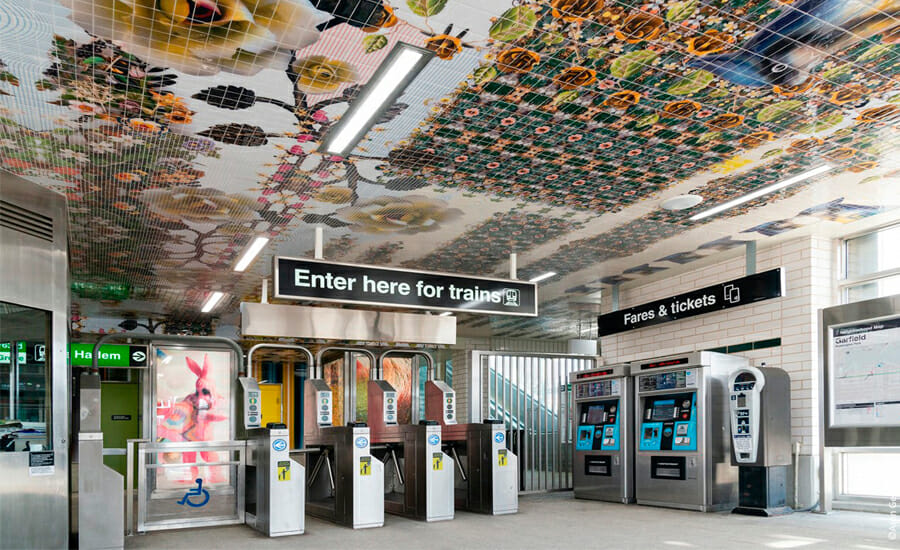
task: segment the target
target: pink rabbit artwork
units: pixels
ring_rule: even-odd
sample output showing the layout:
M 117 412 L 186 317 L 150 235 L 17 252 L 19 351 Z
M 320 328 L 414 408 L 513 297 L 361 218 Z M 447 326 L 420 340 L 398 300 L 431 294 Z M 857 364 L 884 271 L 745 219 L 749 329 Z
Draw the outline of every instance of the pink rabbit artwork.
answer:
M 157 426 L 158 441 L 165 442 L 208 441 L 212 438 L 212 423 L 227 420 L 228 416 L 218 414 L 213 412 L 220 398 L 212 381 L 208 378 L 209 370 L 208 356 L 204 355 L 202 368 L 196 361 L 186 357 L 187 365 L 191 372 L 197 376 L 194 393 L 190 393 L 170 407 L 157 409 L 159 420 Z M 210 463 L 218 461 L 217 453 L 209 451 L 199 451 L 204 462 Z M 180 452 L 183 463 L 195 463 L 197 452 Z M 216 474 L 220 468 L 214 468 L 208 481 L 214 483 L 223 480 L 223 476 Z M 184 481 L 193 483 L 199 474 L 199 466 L 191 466 L 191 479 Z M 176 457 L 179 453 L 170 453 Z M 171 458 L 164 455 L 164 459 Z

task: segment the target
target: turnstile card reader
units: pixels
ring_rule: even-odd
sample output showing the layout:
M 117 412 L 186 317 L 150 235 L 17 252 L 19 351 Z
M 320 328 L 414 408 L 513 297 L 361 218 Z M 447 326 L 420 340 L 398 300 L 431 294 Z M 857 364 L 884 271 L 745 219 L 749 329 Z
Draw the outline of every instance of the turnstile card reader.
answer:
M 791 439 L 790 378 L 786 372 L 778 368 L 745 366 L 732 373 L 728 381 L 730 421 L 732 448 L 732 464 L 739 466 L 739 505 L 733 512 L 751 515 L 769 516 L 790 513 L 786 498 L 786 481 L 791 460 Z
M 737 501 L 737 469 L 731 465 L 728 432 L 728 411 L 726 386 L 730 373 L 748 363 L 745 358 L 712 352 L 694 352 L 683 355 L 631 362 L 631 375 L 635 380 L 635 436 L 637 447 L 635 462 L 635 495 L 636 503 L 704 511 L 718 511 L 733 508 Z
M 268 428 L 254 429 L 249 432 L 246 477 L 247 488 L 245 500 L 246 523 L 255 529 L 271 537 L 302 534 L 305 526 L 305 492 L 306 482 L 305 467 L 289 458 L 289 431 L 283 424 L 275 425 L 270 424 Z
M 574 444 L 573 483 L 575 497 L 579 498 L 629 503 L 634 501 L 632 411 L 632 381 L 627 363 L 569 373 L 569 379 L 574 392 L 576 432 Z
M 372 455 L 370 429 L 362 423 L 339 426 L 331 426 L 332 393 L 326 382 L 320 379 L 308 379 L 304 389 L 304 441 L 308 451 L 304 455 L 307 467 L 307 512 L 311 515 L 353 528 L 382 527 L 384 520 L 384 474 L 383 463 Z
M 368 418 L 371 425 L 372 441 L 389 470 L 386 477 L 384 510 L 390 513 L 428 521 L 450 520 L 454 518 L 454 460 L 442 451 L 442 429 L 438 422 L 423 421 L 418 425 L 402 425 L 397 422 L 397 391 L 385 380 L 369 380 L 368 385 Z
M 261 392 L 257 380 L 251 377 L 238 377 L 238 386 L 237 413 L 240 420 L 238 427 L 238 438 L 249 438 L 250 430 L 261 428 Z
M 454 489 L 456 508 L 476 512 L 496 515 L 516 513 L 518 509 L 518 465 L 517 456 L 507 448 L 505 426 L 501 420 L 487 420 L 481 424 L 457 424 L 455 391 L 443 381 L 427 380 L 425 386 L 425 403 L 426 419 L 442 424 L 443 448 L 452 456 L 457 467 Z

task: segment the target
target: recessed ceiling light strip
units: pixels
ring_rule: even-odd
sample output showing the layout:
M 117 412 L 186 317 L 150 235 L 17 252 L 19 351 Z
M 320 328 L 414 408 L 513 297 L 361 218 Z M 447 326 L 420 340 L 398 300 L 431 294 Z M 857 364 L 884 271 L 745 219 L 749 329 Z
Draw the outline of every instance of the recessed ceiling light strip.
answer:
M 201 310 L 202 313 L 208 313 L 212 311 L 221 300 L 224 296 L 224 293 L 220 291 L 213 291 L 209 296 L 203 306 Z
M 744 203 L 774 192 L 807 179 L 821 174 L 833 169 L 831 165 L 823 165 L 816 168 L 774 184 L 763 187 L 745 195 L 718 205 L 695 215 L 690 217 L 690 221 L 697 221 L 719 213 Z
M 434 55 L 433 52 L 404 43 L 398 43 L 394 48 L 363 89 L 358 97 L 325 138 L 319 150 L 338 156 L 346 156 L 363 137 L 380 114 L 392 105 L 397 98 Z
M 238 272 L 242 272 L 247 269 L 247 268 L 266 245 L 269 241 L 269 238 L 265 237 L 257 237 L 246 250 L 233 269 Z

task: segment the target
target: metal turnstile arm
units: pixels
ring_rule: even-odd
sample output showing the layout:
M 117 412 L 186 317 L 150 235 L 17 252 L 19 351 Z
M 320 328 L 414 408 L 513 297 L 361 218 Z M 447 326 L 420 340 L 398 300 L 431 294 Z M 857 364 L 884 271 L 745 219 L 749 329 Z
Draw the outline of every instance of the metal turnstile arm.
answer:
M 458 468 L 460 474 L 463 481 L 467 481 L 467 476 L 457 451 L 455 445 L 451 445 L 450 448 L 453 458 Z
M 389 453 L 392 460 L 394 464 L 395 470 L 398 480 L 401 485 L 405 485 L 405 481 L 395 452 L 395 448 L 391 447 Z

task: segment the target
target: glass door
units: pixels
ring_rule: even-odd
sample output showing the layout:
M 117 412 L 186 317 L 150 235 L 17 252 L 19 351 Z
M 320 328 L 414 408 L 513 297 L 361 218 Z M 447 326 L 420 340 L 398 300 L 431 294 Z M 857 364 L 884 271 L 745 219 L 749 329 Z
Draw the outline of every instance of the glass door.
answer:
M 47 450 L 51 448 L 50 420 L 51 416 L 50 371 L 51 363 L 47 348 L 50 337 L 50 312 L 4 302 L 0 302 L 0 451 L 30 451 Z

